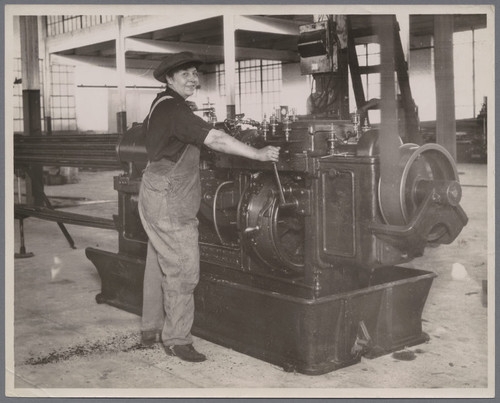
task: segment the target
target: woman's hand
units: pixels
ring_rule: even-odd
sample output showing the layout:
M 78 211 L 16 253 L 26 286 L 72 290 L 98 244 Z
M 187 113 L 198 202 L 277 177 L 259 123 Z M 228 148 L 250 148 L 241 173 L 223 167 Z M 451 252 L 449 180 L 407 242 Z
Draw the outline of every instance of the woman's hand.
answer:
M 254 159 L 261 161 L 270 161 L 277 162 L 279 159 L 279 153 L 280 147 L 270 146 L 266 146 L 256 151 L 256 158 Z
M 208 147 L 216 151 L 248 158 L 261 161 L 270 161 L 277 162 L 279 158 L 279 153 L 280 147 L 272 146 L 268 146 L 258 149 L 241 142 L 224 132 L 216 129 L 210 130 L 205 139 L 204 144 Z

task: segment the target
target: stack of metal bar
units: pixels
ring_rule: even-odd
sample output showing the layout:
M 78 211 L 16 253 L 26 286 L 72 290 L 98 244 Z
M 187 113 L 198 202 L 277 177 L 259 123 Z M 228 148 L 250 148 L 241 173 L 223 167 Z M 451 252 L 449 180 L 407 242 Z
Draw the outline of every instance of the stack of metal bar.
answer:
M 24 165 L 32 165 L 86 167 L 99 168 L 120 169 L 121 167 L 117 157 L 116 148 L 121 135 L 117 134 L 74 134 L 66 135 L 42 135 L 36 136 L 14 135 L 14 162 L 16 167 L 20 167 Z

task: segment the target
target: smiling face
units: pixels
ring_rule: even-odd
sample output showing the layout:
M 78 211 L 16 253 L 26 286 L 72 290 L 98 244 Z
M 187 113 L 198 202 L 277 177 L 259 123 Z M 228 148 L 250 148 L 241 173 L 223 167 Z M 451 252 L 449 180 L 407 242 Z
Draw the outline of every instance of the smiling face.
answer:
M 175 91 L 185 99 L 194 94 L 195 90 L 199 83 L 198 71 L 196 67 L 192 66 L 193 67 L 183 67 L 176 71 L 170 75 L 167 74 L 166 78 L 168 86 Z

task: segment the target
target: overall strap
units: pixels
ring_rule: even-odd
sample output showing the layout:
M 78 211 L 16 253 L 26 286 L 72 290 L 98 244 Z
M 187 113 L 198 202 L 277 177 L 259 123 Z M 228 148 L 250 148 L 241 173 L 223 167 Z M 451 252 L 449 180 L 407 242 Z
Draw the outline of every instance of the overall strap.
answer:
M 149 124 L 149 120 L 151 116 L 153 111 L 158 104 L 164 100 L 169 99 L 173 99 L 173 97 L 169 95 L 165 95 L 165 96 L 159 98 L 155 101 L 151 107 L 150 111 L 146 118 L 145 117 L 144 123 L 146 126 L 146 131 L 148 128 Z

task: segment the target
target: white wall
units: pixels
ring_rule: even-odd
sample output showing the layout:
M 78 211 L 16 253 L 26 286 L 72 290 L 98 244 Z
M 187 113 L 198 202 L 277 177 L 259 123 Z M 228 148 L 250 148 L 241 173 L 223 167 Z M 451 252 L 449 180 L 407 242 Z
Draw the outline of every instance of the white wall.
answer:
M 116 132 L 117 128 L 116 115 L 119 103 L 117 88 L 91 88 L 87 86 L 116 87 L 118 78 L 114 68 L 80 63 L 76 65 L 75 74 L 77 123 L 79 131 Z M 455 90 L 457 111 L 456 118 L 474 117 L 478 113 L 484 96 L 488 93 L 491 82 L 484 78 L 487 65 L 484 61 L 488 56 L 486 50 L 490 44 L 484 34 L 485 30 L 476 31 L 476 110 L 474 115 L 472 104 L 472 70 L 471 45 L 464 36 L 456 35 L 455 64 Z M 434 79 L 432 37 L 417 37 L 417 42 L 413 41 L 409 62 L 410 87 L 419 110 L 420 121 L 436 120 L 435 85 Z M 127 89 L 127 120 L 129 128 L 133 122 L 141 122 L 147 114 L 152 100 L 157 92 L 162 91 L 162 85 L 152 77 L 152 69 L 127 69 L 126 86 L 155 87 Z M 301 76 L 299 63 L 283 64 L 282 76 L 283 80 L 282 104 L 296 109 L 298 114 L 306 114 L 306 100 L 310 92 L 310 76 Z M 215 104 L 218 119 L 223 120 L 226 116 L 225 97 L 219 97 L 216 85 L 216 75 L 212 72 L 201 73 L 200 80 L 201 87 L 191 99 L 200 108 L 209 101 Z M 355 103 L 351 102 L 351 113 Z
M 75 96 L 78 131 L 107 132 L 117 132 L 117 113 L 119 109 L 118 81 L 118 77 L 114 67 L 108 67 L 77 63 L 75 70 Z M 156 94 L 162 90 L 162 84 L 153 78 L 151 69 L 128 69 L 125 83 L 127 87 L 134 86 L 138 88 L 127 88 L 126 95 L 127 123 L 129 127 L 135 122 L 141 122 L 148 113 L 150 105 Z
M 291 108 L 295 108 L 297 114 L 302 115 L 306 114 L 306 101 L 311 92 L 310 85 L 310 76 L 302 76 L 300 70 L 300 63 L 294 63 L 292 64 L 283 64 L 282 71 L 283 86 L 282 93 L 282 105 L 288 106 L 290 111 Z
M 95 132 L 108 132 L 108 106 L 107 104 L 108 90 L 99 88 L 78 88 L 75 93 L 76 117 L 78 131 L 84 132 L 88 131 Z
M 491 29 L 486 29 L 475 31 L 476 48 L 475 81 L 475 111 L 473 107 L 472 74 L 472 57 L 470 40 L 471 32 L 455 34 L 455 69 L 456 119 L 474 117 L 480 110 L 484 96 L 492 93 L 492 76 L 489 72 L 494 62 Z M 118 112 L 118 99 L 114 88 L 92 88 L 88 86 L 116 86 L 118 77 L 114 68 L 82 63 L 75 63 L 76 107 L 78 130 L 83 131 L 109 132 L 116 131 L 116 112 Z M 418 37 L 418 44 L 412 42 L 411 47 L 424 47 L 424 49 L 411 51 L 409 63 L 410 84 L 415 101 L 419 108 L 419 114 L 422 121 L 435 120 L 435 86 L 434 82 L 432 37 Z M 152 68 L 147 69 L 127 69 L 126 86 L 157 87 L 151 89 L 141 88 L 127 89 L 127 121 L 129 126 L 134 122 L 141 122 L 148 112 L 151 101 L 156 93 L 161 91 L 161 84 L 152 78 Z M 310 77 L 300 75 L 299 63 L 283 64 L 283 83 L 282 104 L 296 109 L 298 114 L 306 114 L 306 99 L 310 92 Z M 226 111 L 225 99 L 218 96 L 214 73 L 201 75 L 201 87 L 196 96 L 190 98 L 201 108 L 208 101 L 215 103 L 217 116 L 221 120 L 225 119 Z M 15 15 L 13 23 L 12 59 L 20 56 L 19 17 Z M 41 43 L 40 56 L 43 57 L 43 43 Z M 38 21 L 41 29 L 42 22 Z
M 492 78 L 489 73 L 493 65 L 493 58 L 489 51 L 491 47 L 493 39 L 488 33 L 487 29 L 477 30 L 474 34 L 475 72 L 473 72 L 472 41 L 472 31 L 454 33 L 454 66 L 455 88 L 456 110 L 456 119 L 476 117 L 481 109 L 483 98 L 491 92 L 491 87 L 493 84 Z M 473 85 L 473 76 L 475 76 L 475 89 Z M 473 99 L 475 96 L 475 106 Z
M 471 31 L 455 33 L 453 37 L 454 47 L 453 51 L 454 61 L 455 105 L 455 119 L 473 118 L 480 112 L 483 98 L 491 92 L 492 78 L 489 72 L 493 65 L 493 57 L 489 52 L 493 39 L 488 36 L 488 30 L 483 29 L 475 32 L 475 94 L 473 90 L 473 77 L 472 36 Z M 421 121 L 436 120 L 436 102 L 434 68 L 434 53 L 432 37 L 428 36 L 420 37 L 412 43 L 412 50 L 410 55 L 409 66 L 410 85 L 413 97 L 419 109 L 419 116 Z M 475 110 L 473 100 L 475 96 Z
M 79 131 L 110 132 L 117 132 L 117 119 L 116 115 L 119 110 L 118 78 L 114 68 L 110 67 L 96 66 L 88 64 L 77 64 L 75 71 L 76 99 L 77 122 Z M 127 88 L 126 95 L 127 126 L 131 127 L 133 122 L 142 122 L 148 113 L 151 104 L 157 93 L 164 91 L 165 85 L 154 79 L 151 69 L 127 69 L 126 87 L 136 86 L 136 88 Z M 215 75 L 211 74 L 206 77 L 213 77 L 213 80 L 207 80 L 205 76 L 201 73 L 200 82 L 201 87 L 197 94 L 189 99 L 202 108 L 208 97 L 212 103 L 217 98 L 214 94 L 215 84 Z M 225 114 L 225 105 L 223 105 L 224 114 L 219 117 L 224 118 Z

